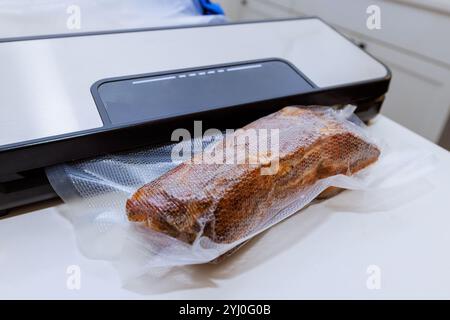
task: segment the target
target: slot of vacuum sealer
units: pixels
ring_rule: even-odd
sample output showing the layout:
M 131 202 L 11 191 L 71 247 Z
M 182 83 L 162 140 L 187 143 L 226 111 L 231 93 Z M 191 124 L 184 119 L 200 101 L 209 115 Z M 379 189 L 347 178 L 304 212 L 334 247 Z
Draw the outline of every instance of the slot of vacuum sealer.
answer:
M 0 176 L 0 215 L 8 213 L 7 209 L 13 207 L 17 207 L 31 203 L 47 200 L 54 198 L 57 196 L 49 183 L 44 169 L 40 168 L 27 171 L 6 176 Z

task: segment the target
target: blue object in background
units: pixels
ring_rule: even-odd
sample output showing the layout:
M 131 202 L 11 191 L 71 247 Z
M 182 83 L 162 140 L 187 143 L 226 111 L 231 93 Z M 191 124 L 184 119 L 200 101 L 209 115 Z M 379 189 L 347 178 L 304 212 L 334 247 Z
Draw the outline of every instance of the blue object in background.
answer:
M 223 10 L 219 4 L 213 3 L 208 0 L 198 0 L 198 2 L 200 5 L 203 11 L 203 15 L 223 15 L 225 14 Z

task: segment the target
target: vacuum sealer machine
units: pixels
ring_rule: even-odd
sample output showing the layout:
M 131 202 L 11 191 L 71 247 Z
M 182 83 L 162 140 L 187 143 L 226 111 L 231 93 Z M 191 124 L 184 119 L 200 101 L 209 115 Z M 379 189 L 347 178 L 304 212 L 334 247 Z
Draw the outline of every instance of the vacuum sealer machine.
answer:
M 144 29 L 7 39 L 0 40 L 0 211 L 30 203 L 56 197 L 45 175 L 45 168 L 55 164 L 153 144 L 169 140 L 174 129 L 182 127 L 191 129 L 193 120 L 203 120 L 203 128 L 236 128 L 287 105 L 300 104 L 315 104 L 330 105 L 351 103 L 357 106 L 357 114 L 366 121 L 373 117 L 379 110 L 390 81 L 390 72 L 385 66 L 318 18 L 302 18 L 287 20 L 179 27 L 160 29 Z

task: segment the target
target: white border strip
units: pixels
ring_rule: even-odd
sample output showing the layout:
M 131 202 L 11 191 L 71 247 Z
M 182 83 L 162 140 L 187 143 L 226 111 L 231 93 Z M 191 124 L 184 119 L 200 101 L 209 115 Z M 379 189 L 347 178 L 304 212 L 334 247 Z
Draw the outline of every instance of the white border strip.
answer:
M 175 76 L 169 76 L 165 77 L 157 78 L 144 80 L 134 81 L 132 83 L 133 85 L 138 84 L 150 82 L 160 81 L 167 80 L 175 79 L 177 77 Z
M 259 68 L 263 66 L 260 64 L 256 64 L 258 65 L 248 65 L 237 67 L 228 68 L 225 70 L 230 71 L 235 71 L 248 69 Z

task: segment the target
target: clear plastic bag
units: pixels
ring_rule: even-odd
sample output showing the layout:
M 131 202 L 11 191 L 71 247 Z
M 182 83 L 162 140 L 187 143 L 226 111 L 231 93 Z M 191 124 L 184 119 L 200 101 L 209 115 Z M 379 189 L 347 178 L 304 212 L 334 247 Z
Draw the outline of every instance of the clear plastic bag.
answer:
M 47 175 L 53 187 L 65 202 L 64 214 L 73 223 L 80 248 L 88 257 L 113 261 L 126 279 L 142 275 L 152 269 L 166 268 L 211 262 L 241 246 L 248 240 L 305 207 L 330 187 L 363 191 L 375 188 L 396 174 L 409 174 L 405 170 L 416 172 L 418 167 L 427 170 L 428 158 L 421 163 L 417 155 L 396 155 L 370 137 L 365 127 L 353 113 L 354 107 L 349 106 L 340 110 L 322 107 L 309 114 L 301 114 L 301 119 L 293 118 L 288 108 L 286 114 L 263 120 L 264 126 L 279 129 L 279 170 L 285 170 L 288 159 L 302 148 L 302 160 L 296 162 L 298 167 L 291 166 L 288 172 L 296 169 L 299 173 L 309 171 L 317 173 L 319 169 L 310 169 L 319 162 L 317 157 L 329 158 L 337 162 L 348 161 L 348 167 L 343 171 L 335 168 L 336 174 L 328 174 L 312 183 L 300 182 L 290 187 L 284 187 L 296 179 L 305 179 L 306 173 L 281 176 L 279 172 L 267 177 L 254 193 L 242 194 L 262 177 L 248 178 L 254 170 L 262 170 L 260 163 L 252 167 L 247 163 L 239 164 L 215 164 L 195 163 L 194 158 L 227 145 L 226 139 L 219 135 L 196 138 L 186 141 L 147 148 L 131 152 L 115 154 L 48 168 Z M 187 144 L 187 149 L 201 146 L 201 150 L 182 162 L 173 162 L 173 149 L 182 150 Z M 361 158 L 378 157 L 374 152 L 382 148 L 380 158 L 373 165 L 368 163 L 357 170 L 351 166 L 356 161 L 348 156 L 354 154 Z M 145 218 L 135 219 L 129 209 L 137 206 Z M 244 143 L 246 157 L 252 156 L 248 143 Z M 324 172 L 329 169 L 323 158 L 320 162 Z M 221 223 L 237 212 L 233 221 Z M 237 186 L 243 181 L 247 181 L 251 186 Z M 318 140 L 325 144 L 315 149 Z M 189 230 L 187 237 L 180 230 Z M 327 141 L 326 134 L 335 140 Z M 250 206 L 240 205 L 246 201 Z M 226 202 L 222 199 L 235 200 Z

